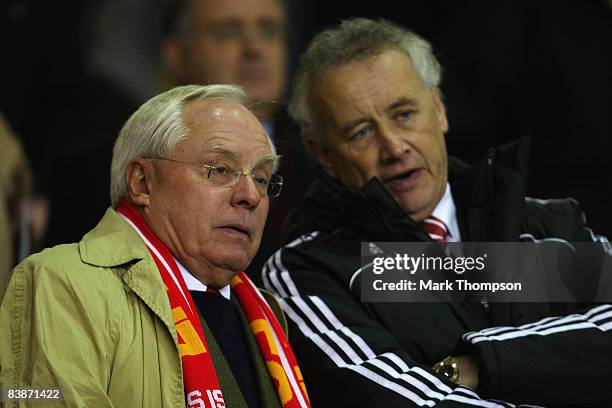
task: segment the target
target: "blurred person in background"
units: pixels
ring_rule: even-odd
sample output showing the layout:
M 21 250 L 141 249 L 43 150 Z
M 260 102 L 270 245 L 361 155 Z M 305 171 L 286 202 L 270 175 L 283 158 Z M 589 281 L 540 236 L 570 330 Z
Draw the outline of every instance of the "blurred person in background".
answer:
M 53 4 L 31 0 L 10 0 L 0 3 L 0 43 L 9 63 L 0 65 L 0 108 L 22 141 L 33 172 L 33 193 L 36 206 L 30 216 L 49 214 L 41 219 L 42 242 L 35 249 L 79 240 L 84 232 L 94 227 L 109 205 L 107 187 L 110 181 L 108 169 L 110 165 L 113 143 L 125 119 L 143 102 L 159 92 L 160 63 L 159 48 L 161 4 L 156 0 L 69 0 L 60 4 Z M 74 207 L 74 203 L 85 197 L 89 205 Z
M 24 210 L 31 191 L 31 173 L 28 161 L 22 147 L 2 115 L 0 113 L 0 299 L 4 292 L 4 288 L 11 270 L 19 256 L 28 251 L 30 246 L 30 228 L 23 228 L 24 223 L 29 225 L 24 218 Z
M 288 211 L 297 205 L 314 176 L 315 164 L 304 148 L 299 138 L 298 131 L 288 117 L 282 102 L 287 76 L 287 48 L 286 11 L 282 0 L 183 0 L 171 2 L 165 17 L 165 31 L 162 49 L 164 60 L 173 78 L 180 84 L 199 84 L 216 83 L 237 84 L 243 88 L 254 105 L 253 110 L 273 139 L 283 160 L 279 171 L 287 181 L 287 188 L 281 197 L 271 203 L 271 212 L 258 254 L 249 268 L 249 275 L 257 280 L 265 260 L 280 246 L 282 226 Z

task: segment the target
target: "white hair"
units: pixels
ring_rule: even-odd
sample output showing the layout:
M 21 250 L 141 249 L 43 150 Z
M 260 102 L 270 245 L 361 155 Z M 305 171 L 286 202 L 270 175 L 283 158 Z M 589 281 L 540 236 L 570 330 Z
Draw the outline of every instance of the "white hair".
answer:
M 305 53 L 301 56 L 298 70 L 295 79 L 289 106 L 289 114 L 300 125 L 301 133 L 303 140 L 314 140 L 320 143 L 322 134 L 321 129 L 317 125 L 309 95 L 312 85 L 323 73 L 327 69 L 374 57 L 391 48 L 399 48 L 409 57 L 423 85 L 430 91 L 439 85 L 441 78 L 441 66 L 433 54 L 431 45 L 421 37 L 409 30 L 382 19 L 377 21 L 364 18 L 356 18 L 342 21 L 339 26 L 321 32 L 315 36 Z
M 226 99 L 237 103 L 250 110 L 246 94 L 239 86 L 231 85 L 188 85 L 176 87 L 156 96 L 146 102 L 135 112 L 131 116 L 123 126 L 114 145 L 111 169 L 110 193 L 112 206 L 116 208 L 120 200 L 128 196 L 128 188 L 126 176 L 127 163 L 136 158 L 149 158 L 153 157 L 164 158 L 170 158 L 176 145 L 188 136 L 188 131 L 183 121 L 183 110 L 187 102 L 207 100 L 214 98 Z M 274 170 L 278 167 L 278 158 L 274 144 L 266 131 L 266 136 L 273 156 L 275 157 Z

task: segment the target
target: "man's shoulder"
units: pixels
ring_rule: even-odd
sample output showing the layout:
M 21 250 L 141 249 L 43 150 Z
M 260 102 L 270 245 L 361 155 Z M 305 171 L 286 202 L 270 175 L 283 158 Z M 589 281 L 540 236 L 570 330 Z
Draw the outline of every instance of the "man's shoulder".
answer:
M 360 239 L 343 236 L 342 231 L 312 231 L 296 238 L 277 251 L 268 261 L 263 268 L 262 275 L 267 288 L 276 292 L 283 293 L 276 286 L 286 286 L 290 288 L 294 283 L 299 286 L 316 287 L 331 279 L 336 282 L 340 282 L 348 288 L 351 277 L 361 267 L 360 248 Z
M 573 215 L 581 211 L 579 202 L 575 198 L 570 197 L 555 199 L 545 199 L 530 197 L 525 197 L 525 203 L 527 208 L 535 211 L 546 212 L 554 214 L 567 215 Z
M 525 215 L 523 223 L 523 235 L 531 235 L 534 239 L 558 238 L 569 241 L 573 241 L 577 239 L 576 234 L 576 230 L 586 225 L 586 218 L 577 200 L 572 198 L 552 199 L 542 199 L 529 197 L 525 197 Z
M 109 269 L 87 263 L 82 260 L 78 243 L 58 245 L 44 250 L 25 259 L 13 270 L 14 279 L 19 280 L 43 290 L 52 290 L 59 285 L 63 285 L 73 291 L 83 287 L 90 291 L 97 287 L 101 290 L 108 289 L 109 285 L 118 283 L 116 275 Z
M 310 256 L 319 258 L 323 256 L 345 257 L 347 253 L 353 254 L 360 246 L 360 242 L 365 240 L 365 238 L 356 236 L 353 232 L 342 228 L 338 228 L 331 231 L 316 230 L 301 234 L 284 245 L 280 250 L 285 253 L 299 253 L 305 256 Z
M 58 266 L 68 264 L 73 264 L 76 262 L 81 262 L 77 243 L 72 243 L 68 244 L 62 244 L 47 248 L 37 253 L 30 255 L 19 264 L 33 268 L 40 267 L 44 265 L 54 265 Z

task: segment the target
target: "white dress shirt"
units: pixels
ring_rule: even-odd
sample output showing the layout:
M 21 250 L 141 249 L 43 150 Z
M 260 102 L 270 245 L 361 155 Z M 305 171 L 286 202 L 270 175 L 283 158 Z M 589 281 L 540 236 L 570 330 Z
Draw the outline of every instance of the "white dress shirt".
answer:
M 192 274 L 175 258 L 176 263 L 182 275 L 188 290 L 193 291 L 197 291 L 206 292 L 208 286 L 200 281 Z M 229 300 L 231 291 L 230 285 L 228 285 L 218 290 L 218 291 L 222 296 Z
M 461 242 L 461 237 L 456 214 L 456 207 L 453 199 L 450 185 L 447 182 L 445 192 L 442 198 L 433 210 L 432 215 L 444 222 L 448 228 L 446 242 Z

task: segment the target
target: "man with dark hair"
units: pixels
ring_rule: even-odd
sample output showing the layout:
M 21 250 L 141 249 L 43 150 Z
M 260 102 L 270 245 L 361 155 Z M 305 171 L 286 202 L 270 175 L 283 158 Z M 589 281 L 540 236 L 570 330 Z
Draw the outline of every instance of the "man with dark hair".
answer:
M 215 83 L 236 84 L 241 86 L 249 97 L 254 113 L 262 122 L 277 146 L 282 159 L 279 171 L 289 182 L 283 196 L 271 203 L 272 209 L 258 255 L 249 268 L 249 274 L 258 279 L 263 263 L 280 245 L 280 236 L 284 219 L 290 209 L 297 205 L 314 176 L 315 164 L 296 136 L 298 130 L 289 119 L 281 103 L 287 75 L 287 49 L 286 14 L 282 0 L 182 0 L 171 3 L 167 12 L 162 52 L 166 64 L 174 79 L 180 84 L 196 83 L 200 84 Z
M 499 407 L 514 406 L 503 402 L 481 400 L 473 390 L 488 398 L 550 406 L 610 406 L 612 394 L 606 383 L 608 367 L 601 362 L 612 360 L 612 306 L 547 303 L 493 303 L 484 298 L 475 302 L 421 303 L 363 302 L 361 284 L 365 268 L 361 263 L 361 242 L 506 242 L 552 240 L 557 242 L 596 241 L 600 252 L 609 246 L 605 238 L 593 235 L 574 199 L 546 201 L 525 198 L 528 144 L 525 139 L 490 151 L 486 158 L 470 166 L 447 156 L 444 136 L 449 127 L 440 88 L 441 68 L 426 41 L 410 31 L 382 20 L 353 19 L 318 34 L 301 59 L 289 110 L 301 127 L 302 136 L 324 170 L 288 222 L 288 243 L 269 260 L 263 274 L 265 286 L 276 293 L 292 323 L 292 344 L 303 364 L 305 378 L 311 385 L 312 402 L 318 406 L 470 406 Z M 382 250 L 370 245 L 372 253 Z

